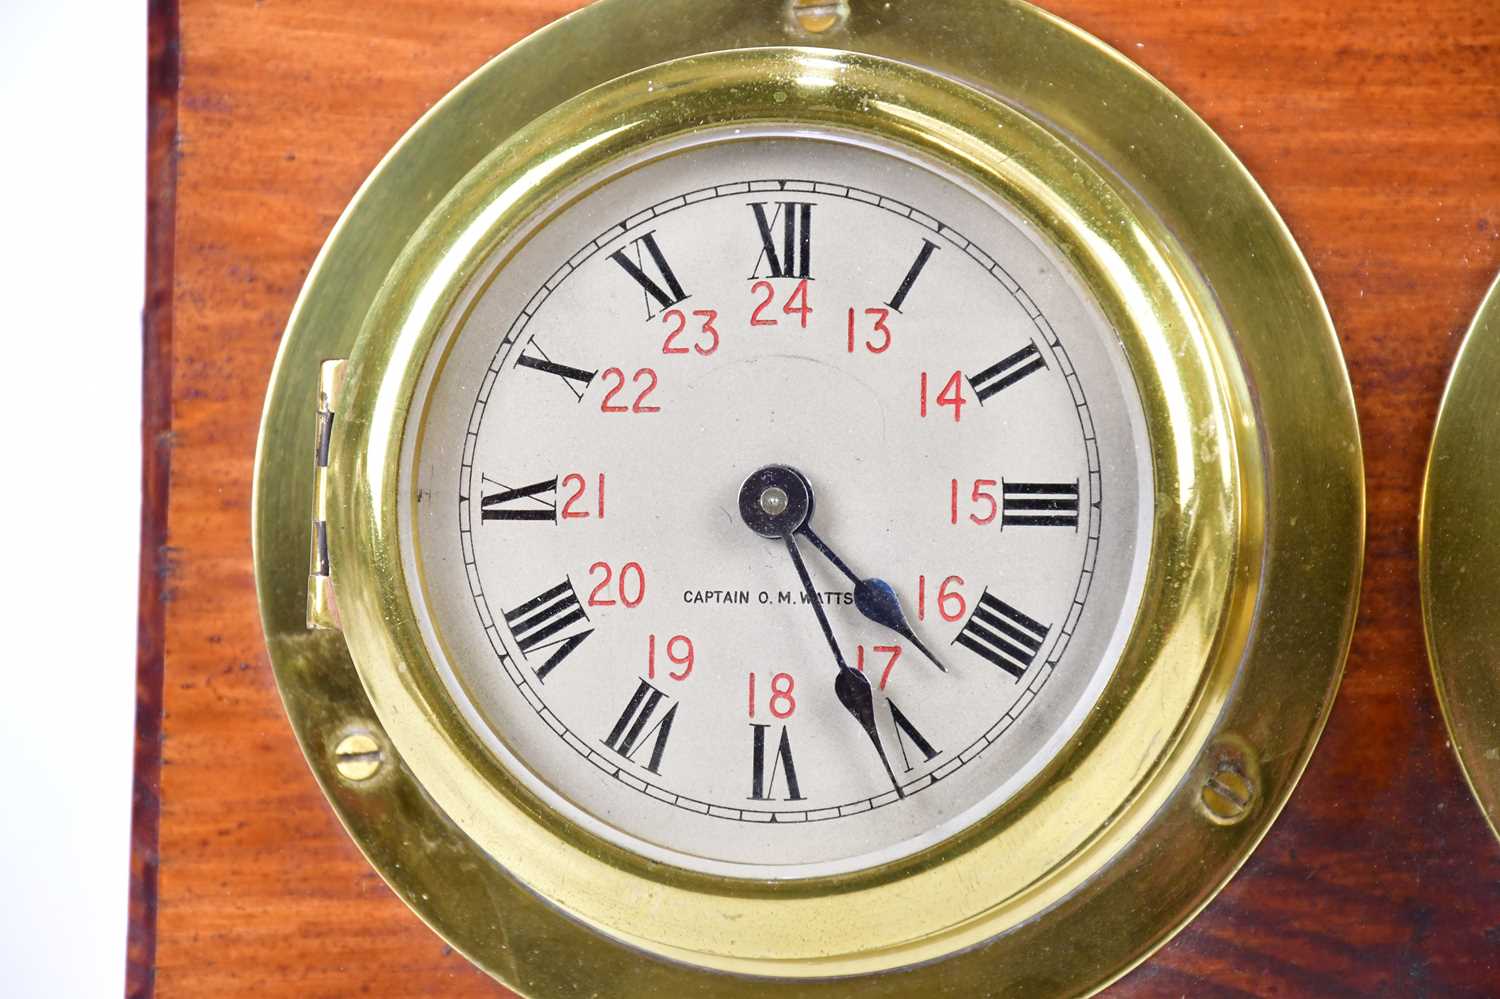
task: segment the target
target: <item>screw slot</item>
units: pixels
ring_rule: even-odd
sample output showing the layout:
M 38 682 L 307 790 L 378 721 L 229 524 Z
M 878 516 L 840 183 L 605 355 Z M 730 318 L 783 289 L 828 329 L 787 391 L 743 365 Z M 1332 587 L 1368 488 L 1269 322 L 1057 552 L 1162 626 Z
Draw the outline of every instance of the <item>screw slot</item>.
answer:
M 809 34 L 824 34 L 844 24 L 850 13 L 847 0 L 793 0 L 789 14 L 792 25 L 796 29 Z
M 1209 771 L 1200 789 L 1199 806 L 1209 820 L 1220 825 L 1233 825 L 1248 816 L 1257 802 L 1259 794 L 1259 782 L 1250 749 L 1237 739 L 1226 739 L 1215 744 L 1209 755 Z
M 367 781 L 376 775 L 383 763 L 383 752 L 377 740 L 367 732 L 354 732 L 345 736 L 336 746 L 333 753 L 335 767 L 340 776 L 349 781 L 356 783 Z

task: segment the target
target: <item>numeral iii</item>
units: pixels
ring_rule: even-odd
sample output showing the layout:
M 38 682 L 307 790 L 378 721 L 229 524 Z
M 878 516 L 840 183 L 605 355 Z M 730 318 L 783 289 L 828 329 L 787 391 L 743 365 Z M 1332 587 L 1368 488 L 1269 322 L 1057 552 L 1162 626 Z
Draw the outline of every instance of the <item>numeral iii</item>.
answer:
M 1077 481 L 1070 483 L 1022 483 L 1002 481 L 1003 498 L 1002 528 L 1016 526 L 1059 526 L 1077 528 L 1079 517 L 1079 487 Z

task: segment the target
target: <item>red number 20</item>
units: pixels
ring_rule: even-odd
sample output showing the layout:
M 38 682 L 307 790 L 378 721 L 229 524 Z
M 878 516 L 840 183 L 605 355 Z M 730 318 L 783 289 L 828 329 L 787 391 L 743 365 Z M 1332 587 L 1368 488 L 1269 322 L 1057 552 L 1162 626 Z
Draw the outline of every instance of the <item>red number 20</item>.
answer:
M 636 562 L 629 562 L 620 568 L 615 589 L 620 604 L 627 608 L 635 608 L 643 601 L 646 591 L 646 582 L 642 566 Z M 599 561 L 590 565 L 589 574 L 591 578 L 602 571 L 602 577 L 592 590 L 587 602 L 588 606 L 616 606 L 616 597 L 608 595 L 611 583 L 616 578 L 612 568 L 607 562 Z

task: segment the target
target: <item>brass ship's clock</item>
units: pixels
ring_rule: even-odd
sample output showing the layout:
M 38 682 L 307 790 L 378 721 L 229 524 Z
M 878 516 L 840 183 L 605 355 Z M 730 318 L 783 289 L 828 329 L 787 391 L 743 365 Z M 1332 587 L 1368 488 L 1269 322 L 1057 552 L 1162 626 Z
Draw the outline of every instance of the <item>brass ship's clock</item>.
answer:
M 1439 413 L 1430 452 L 1423 496 L 1420 543 L 1420 565 L 1423 619 L 1436 692 L 1458 761 L 1492 831 L 1500 831 L 1500 669 L 1496 669 L 1500 640 L 1495 609 L 1500 593 L 1492 568 L 1500 551 L 1500 526 L 1492 514 L 1500 467 L 1494 443 L 1500 428 L 1496 372 L 1500 370 L 1500 282 L 1496 283 L 1479 309 L 1456 360 Z
M 1362 465 L 1349 386 L 1328 316 L 1300 254 L 1263 194 L 1208 128 L 1143 72 L 1073 28 L 1021 3 L 604 0 L 538 33 L 479 70 L 421 120 L 373 173 L 327 242 L 290 321 L 267 401 L 256 479 L 256 560 L 266 635 L 293 727 L 334 808 L 384 878 L 440 935 L 523 995 L 1035 995 L 1089 992 L 1123 974 L 1193 916 L 1243 862 L 1286 800 L 1315 743 L 1339 677 L 1353 621 L 1362 539 Z

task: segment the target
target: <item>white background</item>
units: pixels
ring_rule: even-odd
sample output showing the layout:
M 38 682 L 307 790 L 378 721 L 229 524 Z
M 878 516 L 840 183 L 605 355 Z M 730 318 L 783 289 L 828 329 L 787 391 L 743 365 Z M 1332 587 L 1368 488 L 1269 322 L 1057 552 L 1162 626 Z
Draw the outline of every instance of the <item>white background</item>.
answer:
M 137 549 L 139 540 L 141 325 L 144 281 L 147 28 L 145 0 L 0 0 L 0 296 L 0 477 L 0 595 L 6 638 L 0 660 L 0 760 L 5 768 L 0 811 L 0 992 L 8 998 L 120 996 L 124 980 L 134 699 Z

